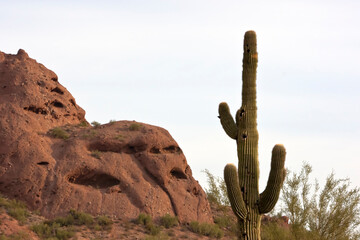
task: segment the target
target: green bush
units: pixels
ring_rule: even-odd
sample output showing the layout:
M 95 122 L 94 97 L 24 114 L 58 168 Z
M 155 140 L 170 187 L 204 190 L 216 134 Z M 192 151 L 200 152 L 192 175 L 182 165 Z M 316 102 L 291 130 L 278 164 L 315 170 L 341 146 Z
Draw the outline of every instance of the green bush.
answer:
M 64 139 L 65 140 L 69 138 L 69 134 L 63 129 L 60 127 L 56 127 L 50 130 L 49 131 L 50 135 L 56 138 Z
M 63 227 L 58 223 L 54 222 L 50 223 L 51 222 L 46 223 L 44 222 L 32 226 L 31 229 L 33 231 L 41 238 L 45 239 L 52 238 L 50 239 L 64 240 L 68 239 L 74 236 L 76 234 L 75 233 L 73 229 L 69 227 Z
M 74 224 L 77 225 L 83 225 L 90 226 L 94 223 L 94 219 L 90 214 L 82 212 L 79 212 L 75 210 L 70 210 L 70 214 L 74 219 Z
M 149 232 L 152 236 L 159 234 L 161 230 L 160 228 L 161 227 L 154 224 L 150 215 L 144 213 L 140 213 L 137 219 L 136 218 L 136 223 L 140 224 L 145 226 L 145 227 Z
M 150 215 L 144 213 L 140 213 L 136 221 L 136 223 L 143 225 L 146 225 L 152 222 L 152 219 Z
M 92 121 L 91 124 L 93 127 L 98 127 L 102 124 L 96 121 Z
M 209 202 L 217 204 L 219 206 L 230 206 L 230 203 L 228 199 L 226 186 L 225 182 L 223 178 L 217 177 L 210 173 L 208 169 L 206 169 L 202 171 L 206 174 L 208 186 L 210 188 L 206 188 L 205 190 Z
M 24 203 L 15 199 L 13 200 L 9 200 L 5 198 L 0 197 L 0 207 L 4 207 L 9 215 L 18 220 L 20 224 L 24 224 L 25 223 L 27 218 L 29 215 L 29 213 Z
M 105 216 L 98 216 L 95 221 L 92 215 L 85 213 L 74 210 L 70 210 L 70 213 L 64 217 L 60 217 L 34 225 L 30 228 L 41 238 L 48 239 L 54 239 L 65 240 L 70 238 L 74 236 L 77 229 L 73 226 L 82 226 L 84 225 L 91 229 L 98 231 L 107 230 L 111 229 L 112 223 L 111 219 Z
M 176 226 L 178 225 L 178 221 L 177 217 L 173 216 L 169 215 L 171 214 L 168 214 L 164 215 L 164 216 L 160 218 L 160 224 L 166 228 L 167 228 L 167 229 L 171 227 Z
M 88 125 L 89 124 L 85 121 L 82 121 L 81 123 L 76 126 L 81 127 L 87 127 Z
M 141 129 L 142 125 L 138 123 L 132 123 L 129 128 L 130 131 L 137 131 Z
M 261 228 L 261 239 L 264 240 L 277 240 L 282 239 L 291 240 L 295 240 L 295 239 L 292 235 L 289 228 L 286 228 L 279 226 L 280 225 L 276 222 L 268 222 L 270 223 L 263 224 Z
M 4 235 L 5 234 L 0 234 L 0 240 L 31 240 L 32 238 L 25 232 L 20 231 L 20 232 L 12 234 L 8 236 Z
M 111 227 L 113 223 L 111 219 L 107 216 L 103 215 L 99 216 L 96 219 L 97 224 L 100 228 L 100 230 L 107 230 L 111 229 Z
M 196 221 L 194 221 L 190 223 L 189 227 L 192 232 L 197 233 L 201 235 L 219 238 L 222 238 L 224 235 L 223 231 L 220 229 L 218 225 L 211 224 L 207 223 L 200 223 Z

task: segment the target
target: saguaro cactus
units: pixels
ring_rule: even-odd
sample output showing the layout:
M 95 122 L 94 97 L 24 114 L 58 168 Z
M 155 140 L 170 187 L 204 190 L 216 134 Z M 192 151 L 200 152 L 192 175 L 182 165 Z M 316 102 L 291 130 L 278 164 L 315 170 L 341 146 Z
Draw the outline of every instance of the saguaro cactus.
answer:
M 243 66 L 242 78 L 243 82 L 242 91 L 242 106 L 237 112 L 234 120 L 231 115 L 228 105 L 224 102 L 220 103 L 219 108 L 219 116 L 222 126 L 229 137 L 236 140 L 238 156 L 238 171 L 233 164 L 227 164 L 224 170 L 224 178 L 226 183 L 228 195 L 233 211 L 238 219 L 240 234 L 239 239 L 246 240 L 261 240 L 260 233 L 261 215 L 272 210 L 278 200 L 280 192 L 285 176 L 285 172 L 284 165 L 286 152 L 284 146 L 279 144 L 274 147 L 272 151 L 271 169 L 265 190 L 260 195 L 258 187 L 259 173 L 258 150 L 257 114 L 256 93 L 256 73 L 258 58 L 257 50 L 256 33 L 252 31 L 245 32 L 244 43 Z

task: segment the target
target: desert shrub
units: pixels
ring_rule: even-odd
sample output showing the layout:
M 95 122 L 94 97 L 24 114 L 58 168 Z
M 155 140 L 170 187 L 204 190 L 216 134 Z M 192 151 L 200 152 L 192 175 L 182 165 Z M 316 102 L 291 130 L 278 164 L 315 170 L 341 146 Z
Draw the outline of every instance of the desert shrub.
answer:
M 160 226 L 158 226 L 155 224 L 154 224 L 150 215 L 144 213 L 140 213 L 137 219 L 136 218 L 136 223 L 140 224 L 145 226 L 145 227 L 151 235 L 154 235 L 152 236 L 159 234 L 159 233 L 161 230 Z
M 70 214 L 74 219 L 74 225 L 83 225 L 90 226 L 94 223 L 94 219 L 91 215 L 87 213 L 81 212 L 74 210 L 70 210 Z
M 91 124 L 93 127 L 98 127 L 102 124 L 96 121 L 92 121 Z
M 83 121 L 76 126 L 81 127 L 87 127 L 88 125 L 89 124 L 85 121 Z
M 70 238 L 74 236 L 76 234 L 75 233 L 72 228 L 68 227 L 62 227 L 59 223 L 53 222 L 44 222 L 32 226 L 31 229 L 33 231 L 41 238 L 43 239 L 47 239 L 51 238 L 52 239 L 65 240 Z
M 158 234 L 160 235 L 152 236 L 148 236 L 144 239 L 147 240 L 169 240 L 169 236 L 168 236 L 165 234 Z
M 207 236 L 219 238 L 222 238 L 224 235 L 223 231 L 220 229 L 218 225 L 214 224 L 204 223 L 200 223 L 196 221 L 194 221 L 190 223 L 189 228 L 192 232 L 202 235 Z
M 0 234 L 0 240 L 31 240 L 31 237 L 25 232 L 20 231 L 20 232 L 15 233 L 8 236 L 4 235 L 5 234 Z
M 261 239 L 264 240 L 277 240 L 282 239 L 291 240 L 295 240 L 295 239 L 291 233 L 290 228 L 286 228 L 279 226 L 280 225 L 276 222 L 268 222 L 270 223 L 263 224 L 261 228 Z
M 111 229 L 111 227 L 113 223 L 111 219 L 107 216 L 103 215 L 99 216 L 96 219 L 97 226 L 101 227 L 100 228 L 99 230 L 107 230 Z
M 109 122 L 110 125 L 111 123 L 111 125 L 115 123 L 117 121 L 115 119 L 111 119 Z
M 321 189 L 317 181 L 313 184 L 309 183 L 309 176 L 312 171 L 311 165 L 305 163 L 299 173 L 288 174 L 283 187 L 282 201 L 283 205 L 281 209 L 282 214 L 288 216 L 290 220 L 291 231 L 296 239 L 317 239 L 321 240 L 340 239 L 360 239 L 360 234 L 358 231 L 360 224 L 360 188 L 351 188 L 349 179 L 336 179 L 334 173 L 329 174 L 322 189 Z
M 93 230 L 98 231 L 107 230 L 111 229 L 112 223 L 111 219 L 105 216 L 98 216 L 95 221 L 93 217 L 87 213 L 81 212 L 74 210 L 70 210 L 70 212 L 67 216 L 63 217 L 59 217 L 52 220 L 45 221 L 41 223 L 32 226 L 31 229 L 33 231 L 41 238 L 46 239 L 54 239 L 65 240 L 70 238 L 74 236 L 77 229 L 75 226 L 82 226 L 84 225 Z
M 69 138 L 69 135 L 65 130 L 60 127 L 56 127 L 54 128 L 50 130 L 49 129 L 49 134 L 54 137 L 56 138 L 65 139 L 65 140 Z
M 165 214 L 164 216 L 160 218 L 160 224 L 166 228 L 167 228 L 167 229 L 171 227 L 179 225 L 178 224 L 178 220 L 176 216 L 172 216 L 169 214 Z
M 140 213 L 137 219 L 136 218 L 136 223 L 143 225 L 147 225 L 147 224 L 152 222 L 152 219 L 150 215 L 144 213 Z
M 24 224 L 25 223 L 27 218 L 29 215 L 29 213 L 24 203 L 15 199 L 14 200 L 10 200 L 2 197 L 0 197 L 0 207 L 4 207 L 9 215 L 18 220 L 20 224 Z
M 132 131 L 137 131 L 141 129 L 142 125 L 138 123 L 133 123 L 129 126 L 129 130 Z
M 88 139 L 91 138 L 95 137 L 97 134 L 96 130 L 92 129 L 88 131 L 87 132 L 82 134 L 82 138 Z
M 116 139 L 120 141 L 124 141 L 125 137 L 124 135 L 120 134 L 119 134 L 115 136 L 115 140 Z
M 225 181 L 224 180 L 223 178 L 217 177 L 210 173 L 208 169 L 205 169 L 203 172 L 206 174 L 208 186 L 205 190 L 209 202 L 214 203 L 220 206 L 230 206 L 230 203 L 228 199 Z

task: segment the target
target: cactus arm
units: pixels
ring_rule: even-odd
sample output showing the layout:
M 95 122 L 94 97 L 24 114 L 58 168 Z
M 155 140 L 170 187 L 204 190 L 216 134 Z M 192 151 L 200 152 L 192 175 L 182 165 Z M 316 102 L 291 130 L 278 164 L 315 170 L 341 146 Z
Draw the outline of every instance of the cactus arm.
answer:
M 286 151 L 283 145 L 278 144 L 274 146 L 272 153 L 271 169 L 268 180 L 267 185 L 264 191 L 260 194 L 259 207 L 259 212 L 262 214 L 270 212 L 274 207 L 279 197 L 280 192 L 283 182 L 285 178 L 285 170 L 284 166 Z
M 228 197 L 230 201 L 233 211 L 238 218 L 244 220 L 247 214 L 247 212 L 238 180 L 237 171 L 236 167 L 232 164 L 227 164 L 224 170 L 224 177 L 227 189 Z
M 233 139 L 237 139 L 238 133 L 238 128 L 233 118 L 230 113 L 230 110 L 227 104 L 228 103 L 223 102 L 219 104 L 219 117 L 223 128 L 229 137 Z

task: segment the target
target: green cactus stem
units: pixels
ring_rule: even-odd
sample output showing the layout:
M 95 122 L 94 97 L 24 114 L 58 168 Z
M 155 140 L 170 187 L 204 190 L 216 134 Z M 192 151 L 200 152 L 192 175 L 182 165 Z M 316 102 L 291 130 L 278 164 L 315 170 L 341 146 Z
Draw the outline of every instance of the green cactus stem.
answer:
M 240 234 L 239 239 L 244 240 L 261 240 L 260 233 L 261 215 L 270 212 L 277 202 L 285 176 L 285 170 L 284 165 L 286 152 L 284 146 L 279 144 L 274 147 L 272 152 L 271 169 L 265 190 L 260 195 L 258 186 L 259 178 L 258 145 L 257 116 L 256 89 L 256 73 L 258 58 L 257 50 L 256 33 L 252 31 L 245 32 L 244 43 L 243 68 L 242 77 L 243 82 L 242 93 L 242 105 L 235 115 L 235 122 L 231 114 L 228 105 L 224 102 L 219 104 L 219 114 L 221 124 L 227 135 L 231 138 L 236 140 L 238 157 L 238 169 L 232 164 L 225 165 L 224 174 L 224 178 L 226 183 L 229 199 L 233 210 L 238 219 Z

